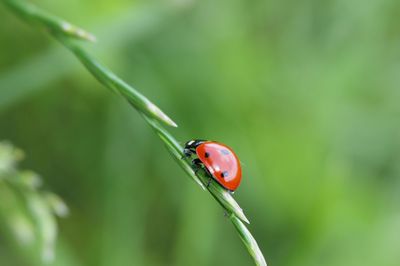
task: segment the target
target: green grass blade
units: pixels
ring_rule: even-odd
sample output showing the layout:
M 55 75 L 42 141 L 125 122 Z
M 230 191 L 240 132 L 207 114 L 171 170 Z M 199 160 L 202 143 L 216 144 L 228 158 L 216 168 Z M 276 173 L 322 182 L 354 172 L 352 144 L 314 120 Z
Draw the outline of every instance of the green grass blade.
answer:
M 250 232 L 240 219 L 239 219 L 233 215 L 232 214 L 229 218 L 234 225 L 242 241 L 245 245 L 248 251 L 253 258 L 257 266 L 267 266 L 266 260 L 265 259 L 256 241 Z
M 49 48 L 38 54 L 27 58 L 14 66 L 9 67 L 0 73 L 0 112 L 11 106 L 11 105 L 35 94 L 48 87 L 47 85 L 60 79 L 71 73 L 75 69 L 76 63 L 73 57 L 66 53 L 61 46 Z M 139 5 L 135 5 L 120 12 L 118 16 L 110 15 L 105 18 L 98 19 L 93 24 L 98 35 L 98 39 L 102 39 L 102 46 L 97 50 L 102 54 L 106 54 L 109 49 L 118 49 L 126 44 L 128 40 L 136 43 L 150 32 L 157 28 L 171 19 L 171 14 L 177 15 L 186 9 L 182 8 L 177 8 L 166 3 L 163 4 L 147 2 Z M 48 62 L 64 62 L 56 67 Z M 116 38 L 119 42 L 113 42 Z M 57 86 L 51 86 L 52 90 Z M 23 79 L 19 78 L 22 76 L 26 77 Z M 103 23 L 104 19 L 107 23 Z
M 73 42 L 62 36 L 55 35 L 61 43 L 67 47 L 96 78 L 101 83 L 108 88 L 120 94 L 134 107 L 139 111 L 169 126 L 177 127 L 177 124 L 171 119 L 154 104 L 144 96 L 101 64 Z
M 207 189 L 210 193 L 224 209 L 231 221 L 234 225 L 246 247 L 257 265 L 264 266 L 266 262 L 255 240 L 243 222 L 249 223 L 241 208 L 233 198 L 231 194 L 224 189 L 212 179 L 202 170 L 194 172 L 189 161 L 184 158 L 183 149 L 181 145 L 159 124 L 162 123 L 171 126 L 177 125 L 155 105 L 144 96 L 118 77 L 112 72 L 100 64 L 96 59 L 92 57 L 70 39 L 71 37 L 76 38 L 76 36 L 70 36 L 64 32 L 64 30 L 58 26 L 54 26 L 54 18 L 42 12 L 26 12 L 25 8 L 20 0 L 7 0 L 8 5 L 19 14 L 42 23 L 52 34 L 56 38 L 77 57 L 88 70 L 95 76 L 97 80 L 108 88 L 118 93 L 122 96 L 143 115 L 145 119 L 161 139 L 173 157 L 191 178 L 200 186 Z M 19 4 L 13 5 L 14 2 Z
M 28 22 L 32 22 L 52 32 L 56 32 L 57 34 L 61 34 L 65 36 L 88 41 L 95 41 L 96 39 L 94 35 L 72 24 L 57 17 L 47 13 L 39 9 L 35 6 L 25 1 L 15 0 L 4 0 L 7 6 Z

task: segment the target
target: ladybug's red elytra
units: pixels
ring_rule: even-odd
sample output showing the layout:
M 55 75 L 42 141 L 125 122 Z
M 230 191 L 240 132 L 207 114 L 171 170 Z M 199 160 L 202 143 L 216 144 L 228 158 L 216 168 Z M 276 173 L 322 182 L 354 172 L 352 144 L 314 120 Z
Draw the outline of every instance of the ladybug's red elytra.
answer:
M 240 184 L 242 175 L 240 161 L 232 149 L 225 145 L 214 141 L 198 140 L 190 140 L 185 145 L 184 154 L 188 157 L 195 156 L 196 158 L 192 160 L 193 166 L 198 169 L 201 167 L 224 188 L 232 192 L 236 190 Z

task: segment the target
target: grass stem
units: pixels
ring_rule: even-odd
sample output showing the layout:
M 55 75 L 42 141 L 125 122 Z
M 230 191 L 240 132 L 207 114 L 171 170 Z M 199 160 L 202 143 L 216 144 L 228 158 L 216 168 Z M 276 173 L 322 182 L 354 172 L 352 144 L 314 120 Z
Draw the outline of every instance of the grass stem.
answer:
M 36 24 L 45 29 L 75 55 L 94 77 L 107 88 L 118 93 L 130 103 L 136 110 L 142 114 L 145 120 L 153 129 L 163 142 L 172 156 L 190 177 L 193 180 L 201 187 L 209 192 L 223 208 L 225 212 L 233 224 L 245 246 L 254 260 L 256 265 L 263 266 L 267 265 L 263 255 L 254 238 L 244 224 L 249 222 L 239 205 L 233 198 L 231 194 L 224 189 L 213 180 L 207 187 L 209 176 L 203 171 L 194 172 L 189 161 L 184 158 L 183 149 L 179 142 L 161 125 L 166 125 L 176 127 L 176 123 L 171 119 L 154 104 L 143 95 L 121 79 L 91 56 L 76 43 L 76 39 L 92 41 L 95 39 L 93 35 L 65 21 L 43 11 L 24 1 L 18 0 L 3 0 L 6 5 L 20 17 L 28 21 Z

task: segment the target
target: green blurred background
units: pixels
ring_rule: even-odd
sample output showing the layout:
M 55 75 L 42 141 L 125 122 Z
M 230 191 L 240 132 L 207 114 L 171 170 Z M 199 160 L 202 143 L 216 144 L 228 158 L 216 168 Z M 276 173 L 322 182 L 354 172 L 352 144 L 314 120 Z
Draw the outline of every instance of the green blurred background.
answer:
M 268 1 L 220 0 L 108 1 L 104 0 L 66 1 L 36 0 L 39 6 L 93 32 L 98 38 L 98 43 L 86 47 L 98 58 L 157 104 L 178 123 L 179 128 L 170 130 L 182 143 L 191 138 L 213 139 L 226 143 L 236 151 L 243 164 L 243 182 L 235 195 L 251 222 L 249 226 L 271 266 L 338 266 L 399 265 L 400 257 L 400 163 L 400 88 L 400 2 L 395 0 Z M 24 23 L 0 5 L 0 139 L 6 139 L 24 150 L 27 156 L 21 167 L 35 170 L 43 176 L 47 188 L 59 194 L 70 207 L 70 217 L 61 220 L 55 265 L 178 265 L 253 265 L 252 261 L 234 229 L 214 200 L 191 181 L 168 154 L 162 143 L 136 112 L 121 98 L 101 86 L 68 52 L 46 35 Z M 0 235 L 0 265 L 38 265 L 34 260 L 20 255 L 21 251 Z

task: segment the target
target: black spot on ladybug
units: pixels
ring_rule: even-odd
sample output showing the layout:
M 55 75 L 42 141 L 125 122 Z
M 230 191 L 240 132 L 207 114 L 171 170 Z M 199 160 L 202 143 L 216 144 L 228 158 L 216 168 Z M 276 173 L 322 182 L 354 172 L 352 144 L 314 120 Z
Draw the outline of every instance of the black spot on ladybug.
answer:
M 229 175 L 227 171 L 223 171 L 221 174 L 222 179 L 223 178 L 228 176 Z
M 224 149 L 220 150 L 220 152 L 224 155 L 229 155 L 230 153 L 228 150 Z
M 207 152 L 205 154 L 206 159 L 207 158 L 211 155 Z

